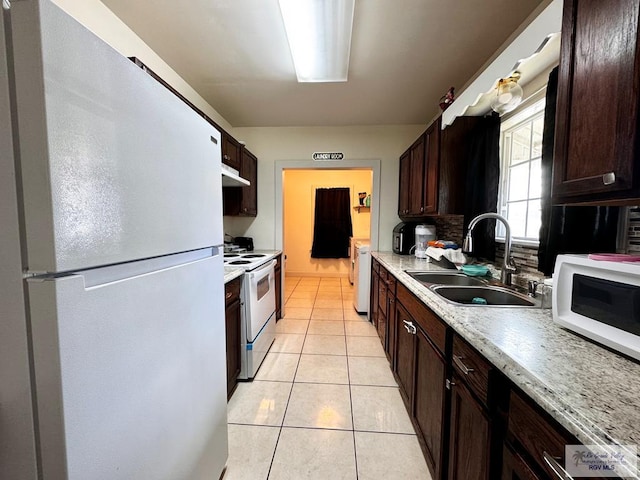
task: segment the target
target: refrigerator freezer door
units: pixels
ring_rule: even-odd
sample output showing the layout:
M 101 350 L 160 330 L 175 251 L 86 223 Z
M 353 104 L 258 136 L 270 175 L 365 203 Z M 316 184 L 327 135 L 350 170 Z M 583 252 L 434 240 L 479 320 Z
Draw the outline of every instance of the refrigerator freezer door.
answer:
M 40 447 L 43 478 L 94 479 L 210 479 L 219 477 L 227 459 L 226 374 L 223 268 L 221 254 L 125 278 L 118 278 L 103 284 L 85 285 L 83 275 L 71 275 L 52 280 L 28 280 Z
M 164 87 L 77 22 L 48 0 L 12 1 L 10 10 L 15 77 L 14 94 L 16 108 L 29 271 L 35 272 L 65 272 L 223 244 L 221 194 L 220 133 Z

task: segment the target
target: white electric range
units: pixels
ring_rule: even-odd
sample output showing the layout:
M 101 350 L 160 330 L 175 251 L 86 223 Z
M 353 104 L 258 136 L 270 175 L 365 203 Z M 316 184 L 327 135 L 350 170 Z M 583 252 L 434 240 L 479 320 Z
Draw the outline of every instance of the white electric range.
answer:
M 248 380 L 253 379 L 273 342 L 275 338 L 275 268 L 276 262 L 275 258 L 280 252 L 230 252 L 224 254 L 224 266 L 243 269 L 241 292 L 241 349 L 242 353 L 240 374 L 238 378 Z

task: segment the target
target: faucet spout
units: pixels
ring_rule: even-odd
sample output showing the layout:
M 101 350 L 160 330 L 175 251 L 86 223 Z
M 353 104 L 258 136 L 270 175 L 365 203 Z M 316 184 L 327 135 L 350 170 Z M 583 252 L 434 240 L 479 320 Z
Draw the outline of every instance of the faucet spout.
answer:
M 506 218 L 495 213 L 485 213 L 477 216 L 471 220 L 468 227 L 468 231 L 463 243 L 463 251 L 466 253 L 472 253 L 473 249 L 472 232 L 479 221 L 486 219 L 495 219 L 501 221 L 505 227 L 505 251 L 501 275 L 501 282 L 506 285 L 511 285 L 511 277 L 512 273 L 516 273 L 518 269 L 511 255 L 511 239 L 510 226 Z

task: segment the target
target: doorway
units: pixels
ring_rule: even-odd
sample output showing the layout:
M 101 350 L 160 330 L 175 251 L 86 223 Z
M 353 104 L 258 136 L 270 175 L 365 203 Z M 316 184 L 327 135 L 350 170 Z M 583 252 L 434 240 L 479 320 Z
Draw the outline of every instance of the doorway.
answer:
M 350 265 L 350 259 L 340 259 L 336 262 L 321 263 L 318 259 L 311 259 L 310 254 L 313 231 L 313 203 L 315 188 L 338 187 L 349 187 L 351 192 L 351 210 L 354 229 L 354 237 L 369 238 L 372 250 L 376 250 L 378 246 L 380 175 L 380 159 L 371 160 L 329 161 L 313 164 L 308 161 L 277 161 L 275 165 L 275 192 L 276 196 L 275 215 L 275 246 L 284 252 L 283 282 L 286 290 L 286 273 L 314 277 L 342 277 L 347 278 Z M 296 186 L 303 177 L 307 177 L 299 189 L 306 200 L 285 211 L 285 188 L 288 182 Z M 370 208 L 354 208 L 359 206 L 358 192 L 366 192 L 370 196 Z M 366 178 L 364 185 L 361 178 Z

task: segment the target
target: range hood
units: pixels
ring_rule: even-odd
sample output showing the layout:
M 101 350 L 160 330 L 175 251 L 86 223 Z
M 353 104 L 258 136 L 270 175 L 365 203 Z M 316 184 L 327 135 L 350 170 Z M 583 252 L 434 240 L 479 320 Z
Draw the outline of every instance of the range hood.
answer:
M 238 171 L 222 163 L 222 187 L 239 187 L 250 186 L 250 182 L 240 176 Z

